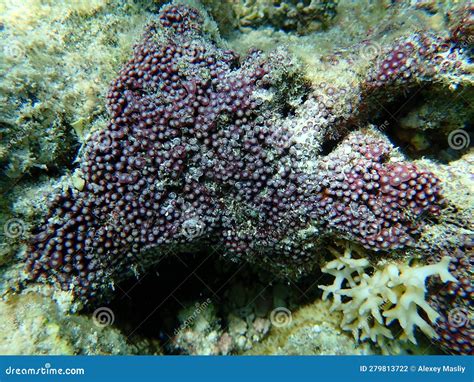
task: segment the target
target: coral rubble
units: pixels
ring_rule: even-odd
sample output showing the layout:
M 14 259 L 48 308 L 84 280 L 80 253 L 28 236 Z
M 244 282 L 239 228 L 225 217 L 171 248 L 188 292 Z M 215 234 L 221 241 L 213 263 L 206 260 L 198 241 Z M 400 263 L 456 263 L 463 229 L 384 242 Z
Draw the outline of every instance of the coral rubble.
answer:
M 359 343 L 340 328 L 340 312 L 330 311 L 330 304 L 326 301 L 317 300 L 313 303 L 305 306 L 291 313 L 291 319 L 287 319 L 276 326 L 273 325 L 267 338 L 245 354 L 292 355 L 364 355 L 377 354 L 377 350 L 370 347 L 370 343 Z
M 301 34 L 313 32 L 327 27 L 336 14 L 337 1 L 329 0 L 281 0 L 277 1 L 261 0 L 252 0 L 241 2 L 233 2 L 232 6 L 237 20 L 237 26 L 241 28 L 253 28 L 265 26 L 286 31 L 295 31 Z

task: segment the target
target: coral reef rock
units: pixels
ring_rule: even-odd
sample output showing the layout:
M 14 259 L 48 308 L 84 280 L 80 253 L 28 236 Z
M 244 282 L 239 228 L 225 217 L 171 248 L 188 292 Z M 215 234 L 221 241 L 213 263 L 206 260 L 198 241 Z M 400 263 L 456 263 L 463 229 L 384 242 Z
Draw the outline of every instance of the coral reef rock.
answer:
M 474 347 L 472 257 L 474 194 L 472 131 L 474 84 L 472 53 L 474 24 L 472 2 L 455 1 L 327 0 L 177 0 L 167 4 L 161 0 L 92 0 L 0 1 L 1 70 L 0 93 L 0 228 L 0 353 L 43 354 L 153 354 L 163 351 L 174 354 L 351 354 L 430 352 L 472 355 Z M 181 282 L 178 260 L 187 255 L 192 263 L 209 258 L 232 266 L 204 267 L 213 290 Z M 113 326 L 97 322 L 96 310 L 104 320 L 111 307 L 118 317 Z M 174 302 L 160 300 L 169 287 L 180 291 Z M 131 284 L 137 288 L 123 302 L 120 287 Z
M 101 355 L 110 354 L 142 354 L 146 351 L 152 353 L 150 343 L 144 342 L 140 345 L 131 345 L 119 330 L 110 326 L 111 322 L 106 322 L 96 318 L 100 316 L 87 317 L 75 314 L 75 308 L 72 302 L 73 296 L 66 292 L 53 292 L 44 288 L 40 290 L 30 290 L 20 295 L 8 296 L 0 302 L 0 339 L 0 354 L 22 354 L 29 355 L 56 354 L 60 355 L 93 354 Z M 155 347 L 154 353 L 159 353 L 159 348 Z
M 334 234 L 351 238 L 376 251 L 416 245 L 416 232 L 424 225 L 420 215 L 438 215 L 441 199 L 438 181 L 434 175 L 398 158 L 391 158 L 393 147 L 379 132 L 369 129 L 353 132 L 328 156 L 321 155 L 325 134 L 321 126 L 307 118 L 309 110 L 317 115 L 318 105 L 311 96 L 294 112 L 288 112 L 291 93 L 282 95 L 279 83 L 292 80 L 303 96 L 308 89 L 298 74 L 298 66 L 280 51 L 265 57 L 254 51 L 241 63 L 232 51 L 220 49 L 204 36 L 202 15 L 195 9 L 181 5 L 170 5 L 162 8 L 158 22 L 148 25 L 143 41 L 136 46 L 133 58 L 128 62 L 110 88 L 107 98 L 111 119 L 107 128 L 96 133 L 85 145 L 75 176 L 79 189 L 73 187 L 52 198 L 47 223 L 35 230 L 26 266 L 32 279 L 53 278 L 64 288 L 88 299 L 130 270 L 130 265 L 145 266 L 155 258 L 181 246 L 206 243 L 220 247 L 228 256 L 271 264 L 276 270 L 296 274 L 318 265 L 318 242 Z
M 294 355 L 364 355 L 377 354 L 378 352 L 367 343 L 358 343 L 339 328 L 340 313 L 330 311 L 330 304 L 326 301 L 318 300 L 293 312 L 286 310 L 280 310 L 272 321 L 272 328 L 267 338 L 245 354 Z
M 451 256 L 451 261 L 449 267 L 450 272 L 456 279 L 450 281 L 446 287 L 438 278 L 430 280 L 429 300 L 430 305 L 439 313 L 439 317 L 435 322 L 434 329 L 437 334 L 439 344 L 447 353 L 473 355 L 474 353 L 474 287 L 473 272 L 474 260 L 473 251 L 474 245 L 472 237 L 466 237 L 462 240 L 457 241 L 463 244 L 449 250 L 444 250 L 429 259 L 433 263 L 438 261 L 443 256 Z

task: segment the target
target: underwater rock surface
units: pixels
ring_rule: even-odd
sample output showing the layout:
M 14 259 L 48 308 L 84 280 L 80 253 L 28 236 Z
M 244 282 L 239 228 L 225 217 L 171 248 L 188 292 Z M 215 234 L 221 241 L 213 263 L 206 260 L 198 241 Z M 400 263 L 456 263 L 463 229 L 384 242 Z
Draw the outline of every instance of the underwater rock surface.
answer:
M 272 11 L 264 0 L 251 5 L 266 10 L 245 10 L 249 2 L 223 2 L 219 6 L 241 24 L 223 40 L 205 10 L 216 16 L 217 25 L 224 29 L 213 2 L 177 2 L 160 8 L 161 2 L 120 7 L 108 14 L 109 4 L 101 1 L 73 11 L 76 24 L 108 22 L 119 29 L 125 41 L 110 41 L 100 32 L 92 40 L 107 46 L 100 66 L 107 74 L 99 78 L 87 110 L 76 107 L 65 110 L 61 123 L 59 109 L 70 102 L 70 84 L 59 93 L 42 120 L 35 114 L 25 119 L 27 103 L 52 96 L 57 88 L 39 80 L 41 90 L 30 88 L 31 101 L 26 101 L 17 87 L 9 87 L 13 74 L 32 80 L 42 68 L 27 71 L 23 62 L 12 65 L 1 85 L 9 106 L 1 127 L 6 133 L 3 154 L 5 194 L 2 203 L 5 243 L 0 247 L 1 289 L 5 296 L 1 315 L 16 317 L 33 293 L 66 293 L 74 304 L 64 308 L 73 321 L 84 306 L 87 311 L 113 300 L 124 281 L 158 269 L 163 258 L 182 253 L 213 253 L 290 283 L 292 289 L 308 278 L 325 290 L 333 281 L 332 310 L 315 295 L 291 309 L 297 317 L 307 315 L 313 305 L 331 315 L 341 311 L 335 320 L 303 323 L 291 331 L 279 331 L 275 317 L 227 315 L 225 329 L 213 304 L 193 312 L 174 312 L 168 318 L 183 326 L 190 314 L 198 320 L 171 335 L 164 351 L 191 354 L 218 354 L 251 353 L 306 354 L 392 353 L 403 352 L 399 346 L 388 347 L 385 338 L 416 343 L 422 331 L 435 346 L 452 353 L 472 354 L 474 338 L 472 320 L 474 287 L 472 279 L 473 201 L 472 156 L 470 152 L 472 105 L 472 9 L 467 5 L 421 7 L 405 5 L 369 7 L 366 15 L 376 27 L 368 31 L 348 30 L 345 38 L 338 37 L 355 6 L 349 2 L 312 2 L 302 7 L 288 0 Z M 162 348 L 146 338 L 139 346 L 114 328 L 101 334 L 100 353 L 160 353 Z M 87 341 L 66 339 L 67 349 L 39 331 L 37 343 L 18 352 L 93 353 Z M 361 267 L 343 267 L 318 281 L 333 261 L 344 261 L 346 246 L 355 246 Z M 363 282 L 351 281 L 355 274 L 375 292 L 370 309 L 352 293 L 365 288 Z M 60 328 L 67 323 L 52 303 L 43 309 Z M 133 56 L 116 75 L 129 49 L 146 23 L 144 36 L 134 48 Z M 343 333 L 347 346 L 330 333 L 335 328 Z M 93 319 L 77 320 L 85 334 Z M 14 35 L 15 27 L 5 19 L 6 32 Z M 326 334 L 308 335 L 315 325 Z M 23 165 L 13 166 L 20 152 Z M 53 78 L 61 84 L 66 80 L 55 73 Z M 44 126 L 57 126 L 49 136 Z M 32 137 L 51 140 L 47 146 Z M 403 25 L 399 20 L 408 14 L 411 18 Z M 334 303 L 345 295 L 341 309 Z M 37 30 L 46 28 L 40 18 Z M 23 172 L 38 167 L 24 178 Z M 0 330 L 12 333 L 11 325 Z M 107 83 L 115 77 L 106 94 Z M 26 155 L 32 159 L 25 168 Z

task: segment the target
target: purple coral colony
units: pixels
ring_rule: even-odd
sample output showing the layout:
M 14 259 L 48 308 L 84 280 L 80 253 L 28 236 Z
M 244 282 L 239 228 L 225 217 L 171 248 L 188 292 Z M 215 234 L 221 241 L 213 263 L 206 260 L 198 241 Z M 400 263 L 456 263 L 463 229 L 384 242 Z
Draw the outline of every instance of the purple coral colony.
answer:
M 285 94 L 278 93 L 278 86 L 291 70 L 290 60 L 253 51 L 243 61 L 232 51 L 219 48 L 202 30 L 202 16 L 195 9 L 180 5 L 169 5 L 162 9 L 158 20 L 147 27 L 143 41 L 135 47 L 133 58 L 126 64 L 112 84 L 107 96 L 110 121 L 107 128 L 97 133 L 88 141 L 82 154 L 79 171 L 85 182 L 81 190 L 71 189 L 54 197 L 46 223 L 36 230 L 26 267 L 32 280 L 53 280 L 65 290 L 71 290 L 82 300 L 92 299 L 114 279 L 118 279 L 152 250 L 159 255 L 179 246 L 217 245 L 227 257 L 252 261 L 257 257 L 281 271 L 315 264 L 323 241 L 337 236 L 353 241 L 382 257 L 388 251 L 416 247 L 418 234 L 426 217 L 437 217 L 443 205 L 440 182 L 432 173 L 405 161 L 389 161 L 393 148 L 386 138 L 371 129 L 355 129 L 326 154 L 320 142 L 335 123 L 349 126 L 355 115 L 331 118 L 331 106 L 320 101 L 315 93 L 307 89 L 303 108 L 318 114 L 328 124 L 320 126 L 283 106 Z M 389 49 L 385 57 L 374 63 L 364 87 L 366 98 L 377 97 L 380 88 L 434 75 L 422 62 L 451 47 L 445 42 L 426 36 L 418 35 Z M 460 333 L 445 320 L 438 329 L 451 351 L 462 352 L 471 347 L 474 333 Z M 453 287 L 453 294 L 466 301 L 472 300 L 473 288 L 469 280 Z M 452 50 L 436 67 L 456 66 L 456 51 Z M 409 69 L 405 64 L 409 55 L 417 58 Z M 432 303 L 441 306 L 448 300 L 440 296 Z M 466 260 L 460 255 L 456 262 L 461 267 Z M 337 90 L 329 89 L 325 92 L 330 97 Z

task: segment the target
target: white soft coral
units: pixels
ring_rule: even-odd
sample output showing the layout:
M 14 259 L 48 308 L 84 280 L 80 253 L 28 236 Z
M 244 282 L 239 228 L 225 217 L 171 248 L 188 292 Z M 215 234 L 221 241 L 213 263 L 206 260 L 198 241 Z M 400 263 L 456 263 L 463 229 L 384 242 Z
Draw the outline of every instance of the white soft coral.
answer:
M 435 322 L 439 315 L 425 300 L 426 287 L 425 283 L 428 277 L 438 275 L 443 282 L 456 281 L 448 271 L 449 257 L 445 257 L 437 264 L 412 266 L 402 263 L 389 263 L 381 264 L 374 269 L 371 276 L 367 272 L 371 267 L 369 261 L 363 255 L 362 250 L 356 250 L 347 244 L 343 255 L 332 249 L 332 253 L 338 257 L 324 266 L 321 271 L 335 276 L 333 284 L 328 286 L 320 286 L 323 291 L 323 299 L 327 300 L 332 293 L 333 299 L 332 310 L 341 311 L 343 315 L 341 326 L 344 330 L 350 330 L 358 341 L 369 338 L 374 342 L 383 344 L 386 338 L 393 339 L 393 335 L 388 325 L 397 319 L 403 331 L 400 338 L 416 343 L 414 333 L 415 327 L 419 327 L 428 337 L 437 337 L 430 324 Z M 425 312 L 430 322 L 427 322 L 420 314 L 421 310 Z M 352 258 L 354 251 L 359 258 Z
M 387 325 L 396 319 L 404 330 L 404 334 L 411 342 L 416 343 L 414 332 L 415 326 L 418 326 L 427 336 L 432 338 L 437 336 L 435 332 L 428 322 L 423 319 L 418 313 L 419 308 L 425 312 L 428 317 L 430 322 L 435 322 L 440 315 L 425 301 L 426 286 L 425 282 L 428 277 L 437 275 L 441 278 L 442 282 L 457 281 L 448 271 L 450 257 L 443 257 L 439 263 L 435 264 L 413 267 L 403 264 L 399 265 L 398 268 L 392 264 L 388 267 L 393 267 L 391 270 L 392 276 L 388 285 L 391 289 L 396 290 L 399 297 L 394 307 L 383 313 L 387 320 Z

